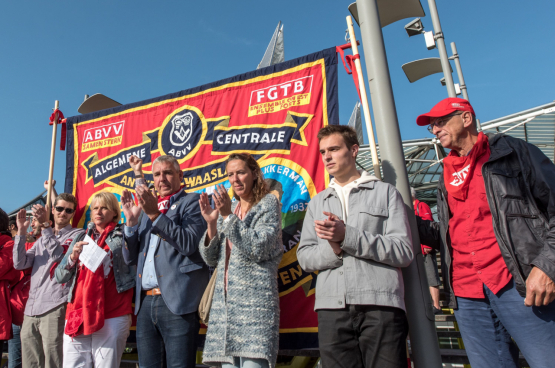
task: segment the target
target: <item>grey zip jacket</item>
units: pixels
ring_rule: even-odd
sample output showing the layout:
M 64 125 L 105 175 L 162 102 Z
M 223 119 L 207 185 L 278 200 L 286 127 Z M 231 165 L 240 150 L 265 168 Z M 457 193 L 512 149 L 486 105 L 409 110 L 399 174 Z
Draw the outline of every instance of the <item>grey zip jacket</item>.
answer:
M 342 244 L 343 253 L 341 258 L 335 255 L 327 240 L 319 239 L 316 234 L 314 221 L 327 219 L 323 212 L 330 212 L 343 219 L 342 205 L 337 193 L 332 186 L 316 195 L 309 203 L 303 226 L 301 238 L 297 251 L 298 262 L 306 272 L 317 272 L 315 310 L 324 309 L 342 309 L 349 304 L 391 306 L 405 310 L 404 295 L 404 286 L 400 267 L 407 267 L 413 259 L 411 236 L 405 205 L 401 196 L 394 186 L 380 181 L 372 175 L 370 180 L 362 180 L 349 194 L 347 199 L 349 208 L 346 224 L 345 238 Z M 363 171 L 363 178 L 370 176 Z

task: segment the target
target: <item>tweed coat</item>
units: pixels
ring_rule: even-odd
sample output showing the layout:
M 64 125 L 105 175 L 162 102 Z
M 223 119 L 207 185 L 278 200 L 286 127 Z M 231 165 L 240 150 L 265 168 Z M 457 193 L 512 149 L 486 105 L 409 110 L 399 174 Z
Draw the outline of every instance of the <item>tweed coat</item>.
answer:
M 268 194 L 250 210 L 242 221 L 235 215 L 231 214 L 228 221 L 224 224 L 222 216 L 218 219 L 216 236 L 205 246 L 206 232 L 202 238 L 199 248 L 202 257 L 208 265 L 218 269 L 213 299 L 210 312 L 206 339 L 203 355 L 203 363 L 219 367 L 223 363 L 233 363 L 233 357 L 248 357 L 268 360 L 270 367 L 275 367 L 278 352 L 279 334 L 279 302 L 277 272 L 283 253 L 281 226 L 281 213 L 278 199 L 273 194 Z M 228 269 L 227 297 L 224 290 L 224 282 L 226 251 L 226 238 L 233 242 Z M 237 202 L 231 204 L 233 213 Z

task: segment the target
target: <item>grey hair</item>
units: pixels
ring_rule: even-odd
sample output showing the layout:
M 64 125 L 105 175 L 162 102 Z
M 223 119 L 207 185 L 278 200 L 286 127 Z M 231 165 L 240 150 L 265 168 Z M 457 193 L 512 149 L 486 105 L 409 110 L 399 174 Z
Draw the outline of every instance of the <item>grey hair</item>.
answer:
M 154 161 L 152 165 L 153 166 L 158 163 L 167 162 L 172 163 L 174 167 L 177 172 L 180 172 L 181 170 L 179 163 L 176 158 L 170 155 L 162 155 L 157 158 Z
M 411 185 L 410 190 L 411 193 L 412 199 L 416 199 L 416 191 Z

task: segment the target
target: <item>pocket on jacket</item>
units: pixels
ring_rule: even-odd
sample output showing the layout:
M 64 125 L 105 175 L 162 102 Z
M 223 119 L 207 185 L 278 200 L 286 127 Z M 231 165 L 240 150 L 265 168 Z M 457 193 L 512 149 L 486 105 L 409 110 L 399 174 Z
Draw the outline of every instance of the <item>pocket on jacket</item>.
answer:
M 357 227 L 364 231 L 369 231 L 375 233 L 383 233 L 384 225 L 387 220 L 389 216 L 389 212 L 387 208 L 373 207 L 369 207 L 359 211 L 359 215 L 357 217 Z
M 186 273 L 197 270 L 204 268 L 202 263 L 189 263 L 180 266 L 179 269 L 181 273 Z

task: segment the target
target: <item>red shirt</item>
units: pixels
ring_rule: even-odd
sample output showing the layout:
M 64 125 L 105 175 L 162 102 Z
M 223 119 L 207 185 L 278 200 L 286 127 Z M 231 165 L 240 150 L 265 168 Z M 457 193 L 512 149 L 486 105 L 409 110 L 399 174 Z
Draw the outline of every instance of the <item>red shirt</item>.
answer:
M 448 200 L 451 216 L 449 223 L 449 229 L 453 251 L 452 260 L 452 284 L 455 295 L 459 297 L 476 298 L 484 298 L 483 283 L 495 294 L 511 280 L 511 275 L 504 261 L 494 232 L 491 212 L 488 204 L 482 172 L 482 166 L 490 157 L 489 151 L 477 159 L 476 166 L 470 179 L 468 194 L 466 201 L 458 200 L 448 194 Z

